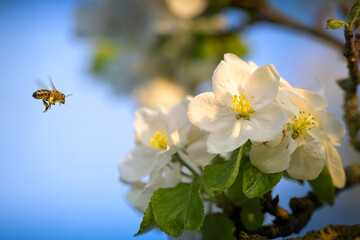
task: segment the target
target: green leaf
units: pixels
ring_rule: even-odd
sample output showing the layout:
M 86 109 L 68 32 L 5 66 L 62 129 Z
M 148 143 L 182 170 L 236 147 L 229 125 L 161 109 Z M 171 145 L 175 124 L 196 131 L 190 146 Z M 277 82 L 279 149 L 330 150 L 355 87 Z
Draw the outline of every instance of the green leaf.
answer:
M 232 221 L 226 218 L 217 215 L 211 214 L 210 214 L 206 216 L 204 224 L 201 230 L 202 234 L 202 240 L 216 240 L 220 239 L 225 240 L 236 240 L 235 236 L 234 235 L 235 227 Z
M 326 29 L 329 29 L 336 30 L 343 26 L 345 24 L 347 24 L 345 22 L 341 20 L 337 20 L 333 18 L 331 18 L 327 20 L 327 24 Z
M 243 190 L 243 176 L 244 170 L 243 172 L 243 167 L 240 167 L 245 165 L 245 163 L 249 161 L 249 157 L 248 156 L 244 154 L 240 162 L 240 165 L 239 172 L 232 185 L 228 188 L 227 193 L 227 194 L 233 201 L 241 203 L 244 201 L 248 200 L 248 198 L 244 195 Z M 236 153 L 238 152 L 233 152 Z
M 137 236 L 139 235 L 147 232 L 153 229 L 156 225 L 154 218 L 152 206 L 152 203 L 150 202 L 144 214 L 143 220 L 142 220 L 139 231 L 133 236 Z
M 242 204 L 242 209 L 241 214 L 240 212 L 242 222 L 246 229 L 252 231 L 257 229 L 262 226 L 264 219 L 264 214 L 262 211 L 262 206 L 261 206 L 259 198 L 254 198 L 248 200 L 243 203 Z
M 347 16 L 346 21 L 349 29 L 350 31 L 353 27 L 354 22 L 360 17 L 359 15 L 360 11 L 360 1 L 358 0 L 357 0 L 352 7 L 349 12 Z
M 270 174 L 265 174 L 260 171 L 254 166 L 249 162 L 247 162 L 244 167 L 243 184 L 243 191 L 246 196 L 250 198 L 258 197 L 263 195 L 269 191 L 274 187 L 275 187 L 280 180 L 283 175 L 283 172 L 276 173 Z
M 198 178 L 191 183 L 179 183 L 176 187 L 156 190 L 153 195 L 151 200 L 155 222 L 158 227 L 164 232 L 177 238 L 184 230 L 197 231 L 201 228 L 204 220 L 204 208 L 202 200 L 200 196 L 201 180 Z
M 245 143 L 240 149 L 237 154 L 233 154 L 230 160 L 221 162 L 217 162 L 206 166 L 204 170 L 204 188 L 207 193 L 212 196 L 215 196 L 221 193 L 225 189 L 231 186 L 235 179 L 238 174 L 240 163 L 241 158 L 243 154 L 245 147 Z
M 331 177 L 327 167 L 325 166 L 324 166 L 323 170 L 317 178 L 313 180 L 308 181 L 312 188 L 315 194 L 321 201 L 326 203 L 332 206 L 334 202 L 335 193 L 335 189 L 333 185 Z

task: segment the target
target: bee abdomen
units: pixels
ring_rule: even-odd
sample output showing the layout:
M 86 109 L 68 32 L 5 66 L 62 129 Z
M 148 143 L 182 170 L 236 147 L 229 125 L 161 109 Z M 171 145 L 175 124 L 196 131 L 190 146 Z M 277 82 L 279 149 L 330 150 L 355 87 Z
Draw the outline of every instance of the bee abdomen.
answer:
M 46 89 L 42 89 L 35 91 L 32 96 L 37 99 L 48 99 L 50 97 L 51 91 Z

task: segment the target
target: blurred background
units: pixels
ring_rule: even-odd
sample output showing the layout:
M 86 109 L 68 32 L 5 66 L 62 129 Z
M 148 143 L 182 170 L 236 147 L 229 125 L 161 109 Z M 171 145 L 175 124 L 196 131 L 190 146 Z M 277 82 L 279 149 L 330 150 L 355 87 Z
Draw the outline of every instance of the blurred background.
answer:
M 250 1 L 210 0 L 166 0 L 36 1 L 0 0 L 0 138 L 0 239 L 131 239 L 138 229 L 143 216 L 127 203 L 125 197 L 129 187 L 119 181 L 118 163 L 135 145 L 132 137 L 134 112 L 138 106 L 154 107 L 162 103 L 168 108 L 187 94 L 191 95 L 211 89 L 211 75 L 225 52 L 232 52 L 247 60 L 251 60 L 260 65 L 273 63 L 281 75 L 293 85 L 309 89 L 319 89 L 329 102 L 328 110 L 341 116 L 342 93 L 335 80 L 347 76 L 347 70 L 338 42 L 343 43 L 341 31 L 325 31 L 333 41 L 277 24 L 264 12 L 254 12 Z M 352 1 L 275 0 L 271 1 L 254 1 L 263 9 L 271 10 L 266 3 L 284 13 L 293 20 L 322 34 L 327 19 L 331 17 L 344 18 L 344 13 Z M 341 194 L 336 200 L 334 208 L 325 207 L 315 213 L 307 227 L 299 234 L 331 224 L 359 224 L 360 212 L 358 205 L 360 188 L 356 187 Z M 42 112 L 45 108 L 41 101 L 32 98 L 32 93 L 39 89 L 36 81 L 41 80 L 50 87 L 48 76 L 52 78 L 57 89 L 66 94 L 74 94 L 61 106 L 55 105 L 46 113 Z M 274 191 L 280 195 L 280 202 L 287 210 L 289 197 L 306 195 L 308 187 L 283 180 Z M 340 151 L 345 166 L 360 159 L 360 155 L 354 151 L 346 137 Z M 165 234 L 152 230 L 136 239 L 168 239 Z M 315 83 L 320 82 L 324 88 Z

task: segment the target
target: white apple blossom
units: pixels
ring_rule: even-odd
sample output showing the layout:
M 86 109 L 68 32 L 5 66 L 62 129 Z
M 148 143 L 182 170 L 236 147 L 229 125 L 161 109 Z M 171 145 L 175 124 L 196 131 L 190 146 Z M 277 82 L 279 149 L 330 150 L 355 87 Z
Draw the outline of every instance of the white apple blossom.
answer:
M 190 121 L 201 129 L 210 132 L 207 142 L 207 148 L 209 153 L 220 153 L 229 152 L 234 150 L 245 143 L 248 139 L 259 142 L 268 141 L 274 138 L 282 131 L 286 121 L 286 115 L 279 105 L 274 102 L 278 89 L 280 76 L 273 65 L 269 64 L 258 68 L 254 71 L 253 63 L 247 63 L 236 56 L 232 54 L 225 54 L 224 59 L 217 67 L 213 75 L 213 92 L 207 92 L 196 96 L 189 105 L 188 114 Z
M 189 178 L 189 174 L 201 175 L 200 167 L 209 164 L 214 156 L 206 151 L 205 138 L 207 134 L 191 124 L 187 117 L 187 109 L 191 98 L 188 97 L 176 105 L 168 112 L 162 108 L 155 110 L 144 108 L 138 110 L 135 117 L 135 131 L 134 135 L 136 142 L 136 146 L 120 163 L 121 180 L 126 183 L 130 183 L 132 187 L 127 196 L 128 201 L 136 208 L 143 212 L 153 192 L 160 187 L 172 187 L 181 181 L 189 181 L 190 179 L 181 179 L 179 174 L 183 173 L 185 177 Z
M 284 92 L 288 91 L 288 97 L 303 111 L 313 116 L 314 125 L 313 129 L 309 131 L 311 133 L 316 127 L 318 132 L 315 137 L 320 141 L 321 147 L 324 148 L 325 154 L 325 163 L 329 170 L 333 183 L 335 187 L 342 188 L 345 184 L 345 174 L 341 158 L 334 146 L 340 146 L 345 134 L 345 128 L 336 115 L 328 112 L 325 109 L 327 102 L 324 98 L 316 93 L 297 88 L 287 87 L 287 89 L 284 88 Z M 289 92 L 292 92 L 300 96 L 300 98 L 292 97 Z
M 276 100 L 288 114 L 288 122 L 282 134 L 280 135 L 281 141 L 277 139 L 264 143 L 253 143 L 250 153 L 250 157 L 252 164 L 265 173 L 272 173 L 287 170 L 290 176 L 297 179 L 305 179 L 309 180 L 314 179 L 318 176 L 323 168 L 324 164 L 328 166 L 330 174 L 332 178 L 334 186 L 339 187 L 343 187 L 345 183 L 345 177 L 341 159 L 333 145 L 339 146 L 344 136 L 345 131 L 343 126 L 336 115 L 327 112 L 323 109 L 327 106 L 326 100 L 316 93 L 297 88 L 293 88 L 289 83 L 282 79 L 280 82 L 280 88 Z
M 121 179 L 126 182 L 133 182 L 140 181 L 144 176 L 149 176 L 149 181 L 147 185 L 156 184 L 165 168 L 170 162 L 174 154 L 185 146 L 187 133 L 191 126 L 191 125 L 186 116 L 186 112 L 188 107 L 189 99 L 185 99 L 175 106 L 168 112 L 164 109 L 160 107 L 156 111 L 146 108 L 141 108 L 136 112 L 135 121 L 135 134 L 136 146 L 125 158 L 120 164 Z

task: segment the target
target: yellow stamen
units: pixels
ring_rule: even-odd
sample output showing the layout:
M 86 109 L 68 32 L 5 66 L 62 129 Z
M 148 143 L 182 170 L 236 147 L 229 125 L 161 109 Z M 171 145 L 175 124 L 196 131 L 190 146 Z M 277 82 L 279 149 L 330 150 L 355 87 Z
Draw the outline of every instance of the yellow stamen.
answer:
M 249 115 L 255 112 L 251 107 L 250 104 L 250 102 L 246 100 L 245 92 L 244 94 L 243 92 L 240 96 L 236 95 L 235 93 L 234 98 L 232 101 L 231 108 L 235 111 L 241 116 L 239 117 L 249 118 Z M 254 98 L 254 96 L 250 97 L 253 98 Z
M 312 115 L 311 113 L 307 114 L 306 115 L 304 111 L 299 111 L 299 115 L 297 117 L 295 114 L 289 127 L 293 130 L 292 136 L 294 140 L 300 136 L 305 137 L 307 133 L 307 131 L 312 129 L 313 126 L 315 126 L 315 119 Z
M 150 146 L 157 149 L 161 150 L 165 150 L 167 149 L 168 141 L 165 131 L 156 131 L 156 132 L 153 137 L 153 138 L 150 139 Z

